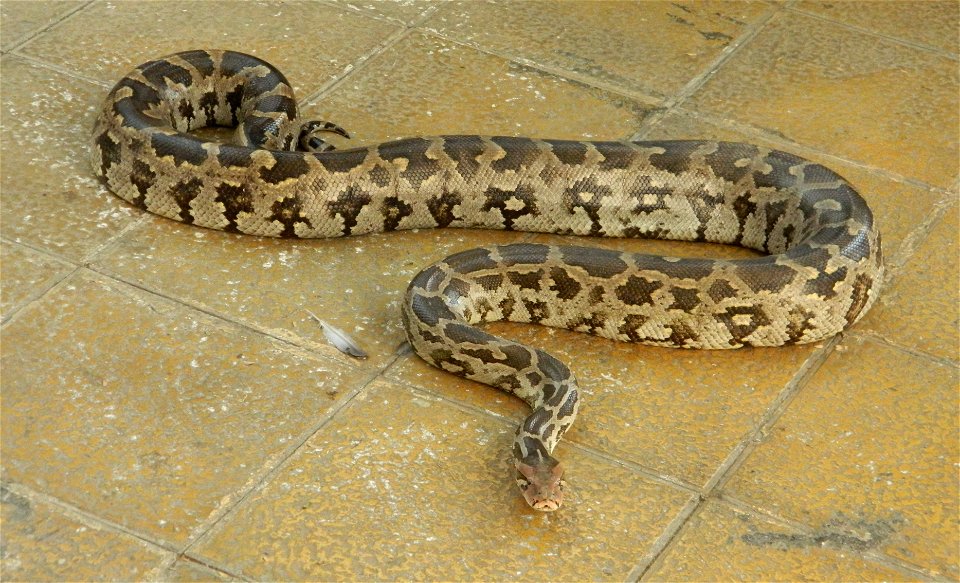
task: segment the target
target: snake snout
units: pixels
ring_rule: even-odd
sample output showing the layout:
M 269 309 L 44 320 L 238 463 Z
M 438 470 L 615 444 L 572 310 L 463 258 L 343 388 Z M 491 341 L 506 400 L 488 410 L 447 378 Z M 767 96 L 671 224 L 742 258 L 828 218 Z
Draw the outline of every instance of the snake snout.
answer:
M 527 503 L 537 511 L 555 511 L 562 505 L 564 484 L 562 479 L 564 471 L 562 466 L 555 459 L 550 458 L 543 460 L 538 460 L 534 463 L 516 462 L 517 472 L 517 482 Z

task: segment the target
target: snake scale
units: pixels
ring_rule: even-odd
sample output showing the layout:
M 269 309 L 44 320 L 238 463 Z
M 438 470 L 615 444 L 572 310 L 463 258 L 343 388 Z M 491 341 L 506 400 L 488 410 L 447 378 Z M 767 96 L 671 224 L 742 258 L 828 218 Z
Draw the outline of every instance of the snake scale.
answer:
M 279 71 L 259 58 L 232 51 L 193 50 L 145 63 L 121 79 L 108 94 L 92 133 L 91 152 L 94 171 L 115 194 L 148 212 L 202 227 L 272 237 L 337 237 L 406 229 L 450 227 L 496 229 L 612 237 L 644 237 L 735 244 L 765 253 L 759 257 L 736 260 L 680 259 L 589 248 L 528 243 L 492 246 L 461 252 L 425 268 L 410 282 L 401 310 L 408 341 L 423 360 L 446 371 L 508 391 L 527 402 L 533 410 L 517 430 L 513 451 L 517 480 L 528 503 L 539 511 L 559 508 L 563 495 L 563 469 L 551 452 L 575 418 L 579 403 L 579 387 L 569 368 L 549 353 L 486 333 L 477 325 L 494 321 L 533 322 L 624 341 L 672 347 L 711 349 L 787 345 L 822 340 L 853 324 L 876 299 L 883 272 L 879 235 L 867 204 L 847 182 L 830 169 L 790 154 L 747 144 L 706 141 L 619 142 L 542 140 L 518 137 L 453 136 L 419 137 L 336 151 L 323 137 L 347 133 L 332 123 L 299 118 L 292 88 Z M 186 132 L 209 126 L 237 127 L 233 144 L 202 140 Z

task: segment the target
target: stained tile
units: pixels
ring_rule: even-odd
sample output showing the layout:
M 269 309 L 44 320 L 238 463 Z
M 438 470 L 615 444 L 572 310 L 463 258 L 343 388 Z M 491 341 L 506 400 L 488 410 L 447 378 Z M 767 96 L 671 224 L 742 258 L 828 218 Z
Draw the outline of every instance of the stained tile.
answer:
M 938 47 L 956 54 L 958 50 L 958 38 L 957 31 L 960 24 L 960 4 L 950 0 L 930 0 L 919 2 L 897 0 L 881 2 L 867 2 L 861 3 L 812 0 L 800 0 L 793 7 L 848 24 L 864 28 L 877 33 Z
M 860 539 L 840 517 L 818 529 L 807 531 L 796 531 L 762 518 L 739 511 L 711 499 L 685 524 L 679 535 L 643 577 L 641 581 L 760 581 L 913 581 L 916 576 L 865 560 L 859 556 L 861 551 L 872 546 L 876 539 Z
M 294 444 L 308 434 L 339 396 L 357 386 L 364 378 L 348 368 L 286 350 L 255 334 L 143 293 L 131 287 L 81 272 L 52 294 L 18 314 L 3 330 L 2 360 L 3 376 L 2 407 L 3 478 L 61 499 L 77 507 L 161 540 L 183 543 L 200 523 Z
M 132 536 L 83 521 L 47 504 L 33 500 L 3 487 L 0 491 L 0 517 L 3 527 L 3 550 L 0 554 L 0 573 L 5 581 L 44 581 L 143 580 L 161 563 L 163 551 Z
M 33 0 L 5 0 L 0 6 L 0 46 L 3 50 L 7 50 L 23 40 L 28 36 L 55 22 L 66 14 L 84 3 L 80 0 L 47 0 L 43 2 L 37 2 Z
M 868 203 L 881 230 L 884 257 L 889 261 L 899 254 L 903 240 L 926 220 L 944 196 L 942 192 L 889 179 L 851 164 L 840 163 L 825 156 L 812 155 L 806 152 L 793 151 L 791 152 L 827 166 L 848 180 L 861 194 Z M 777 142 L 756 134 L 747 134 L 713 124 L 698 118 L 690 112 L 680 110 L 669 113 L 644 139 L 711 139 L 752 143 L 777 149 L 792 151 L 781 142 Z
M 457 134 L 514 135 L 576 139 L 623 139 L 634 133 L 652 105 L 570 81 L 487 54 L 451 41 L 419 33 L 413 33 L 374 58 L 363 68 L 316 103 L 305 108 L 305 116 L 333 120 L 354 134 L 354 142 L 362 144 L 418 135 Z
M 37 297 L 45 291 L 47 287 L 70 273 L 72 266 L 17 244 L 0 241 L 0 314 L 4 320 L 12 309 L 18 308 L 31 299 Z
M 958 207 L 954 205 L 940 220 L 895 278 L 892 285 L 883 291 L 876 305 L 865 317 L 861 325 L 898 344 L 956 362 L 960 360 L 960 288 L 957 283 L 960 279 L 960 262 L 957 251 L 960 244 Z
M 163 3 L 163 10 L 158 10 L 156 4 L 139 2 L 97 3 L 22 48 L 21 52 L 111 84 L 140 63 L 182 50 L 220 48 L 255 54 L 279 68 L 291 82 L 301 98 L 321 84 L 343 74 L 353 63 L 387 37 L 399 29 L 398 25 L 367 18 L 320 3 L 267 1 L 245 4 L 243 10 L 236 10 L 236 4 L 226 1 L 173 0 Z M 304 41 L 310 45 L 310 49 L 290 50 Z
M 169 295 L 268 329 L 271 334 L 289 339 L 347 362 L 373 368 L 385 365 L 405 339 L 400 320 L 400 303 L 409 281 L 425 266 L 456 252 L 485 244 L 514 242 L 523 234 L 454 230 L 393 233 L 341 239 L 301 241 L 263 239 L 204 230 L 157 218 L 144 224 L 117 242 L 96 267 Z M 321 328 L 306 310 L 351 335 L 371 357 L 363 363 L 338 353 L 324 338 Z
M 53 71 L 35 66 L 15 57 L 5 57 L 0 65 L 5 87 L 17 87 L 14 91 L 4 90 L 2 97 L 2 125 L 0 129 L 0 153 L 4 161 L 0 173 L 0 215 L 4 237 L 32 245 L 72 259 L 80 259 L 100 246 L 139 216 L 103 190 L 93 175 L 88 159 L 87 142 L 93 122 L 94 104 L 103 99 L 103 89 Z
M 843 517 L 857 536 L 868 538 L 882 532 L 877 549 L 949 579 L 957 579 L 960 523 L 957 494 L 960 453 L 958 449 L 958 369 L 872 341 L 853 339 L 840 345 L 809 382 L 759 446 L 732 477 L 724 490 L 756 507 L 815 528 Z
M 769 8 L 765 4 L 740 2 L 645 2 L 641 3 L 527 2 L 521 4 L 464 1 L 452 2 L 430 18 L 424 25 L 459 41 L 545 66 L 571 72 L 573 76 L 634 91 L 660 96 L 673 94 L 703 70 Z
M 557 513 L 543 514 L 527 508 L 514 482 L 509 457 L 513 428 L 476 412 L 469 413 L 407 389 L 380 382 L 363 393 L 306 444 L 275 478 L 196 546 L 193 551 L 250 578 L 275 580 L 308 579 L 540 580 L 562 576 L 571 580 L 623 579 L 689 498 L 689 494 L 644 479 L 621 467 L 564 450 L 582 478 L 569 503 Z
M 943 187 L 951 186 L 957 175 L 960 105 L 957 61 L 793 12 L 780 14 L 734 56 L 687 102 L 687 106 L 780 133 L 790 140 Z

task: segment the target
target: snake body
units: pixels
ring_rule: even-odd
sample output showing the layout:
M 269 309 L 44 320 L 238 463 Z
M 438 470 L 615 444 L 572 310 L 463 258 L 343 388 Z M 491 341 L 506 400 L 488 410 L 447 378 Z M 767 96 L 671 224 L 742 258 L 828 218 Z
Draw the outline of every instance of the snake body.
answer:
M 563 497 L 563 469 L 551 452 L 576 417 L 580 391 L 570 368 L 546 352 L 486 333 L 477 325 L 501 319 L 560 327 L 624 341 L 674 347 L 714 349 L 806 343 L 830 337 L 857 321 L 876 299 L 883 272 L 879 235 L 867 204 L 849 184 L 830 169 L 790 154 L 746 144 L 705 141 L 597 142 L 474 136 L 419 137 L 334 152 L 323 138 L 326 133 L 347 134 L 332 123 L 300 120 L 291 86 L 277 69 L 259 59 L 235 51 L 186 51 L 143 64 L 121 79 L 107 96 L 92 133 L 92 162 L 95 173 L 120 197 L 152 213 L 202 227 L 274 237 L 336 237 L 405 229 L 449 227 L 500 229 L 613 237 L 647 237 L 735 244 L 763 252 L 764 256 L 738 260 L 677 259 L 590 248 L 526 243 L 479 248 L 453 255 L 422 270 L 409 285 L 401 311 L 405 330 L 414 351 L 427 362 L 446 371 L 508 391 L 526 401 L 533 410 L 518 429 L 513 450 L 518 482 L 529 505 L 541 510 L 558 509 Z M 208 126 L 238 127 L 233 144 L 205 141 L 186 132 Z

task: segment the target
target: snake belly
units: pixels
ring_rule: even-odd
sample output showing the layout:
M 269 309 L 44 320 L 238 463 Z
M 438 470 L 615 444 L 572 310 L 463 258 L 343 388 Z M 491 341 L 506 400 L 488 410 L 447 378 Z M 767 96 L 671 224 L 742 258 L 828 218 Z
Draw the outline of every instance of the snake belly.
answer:
M 480 324 L 501 320 L 545 324 L 628 342 L 685 348 L 716 349 L 808 343 L 830 337 L 856 322 L 876 299 L 883 273 L 880 237 L 866 202 L 845 180 L 826 167 L 787 153 L 747 144 L 706 141 L 635 142 L 547 140 L 517 137 L 457 136 L 418 137 L 344 150 L 333 150 L 324 138 L 329 133 L 347 134 L 332 123 L 299 119 L 292 87 L 278 70 L 256 57 L 232 51 L 193 50 L 144 63 L 120 80 L 107 96 L 91 136 L 92 169 L 116 195 L 151 213 L 202 227 L 272 237 L 338 237 L 397 230 L 448 227 L 496 229 L 612 237 L 641 237 L 734 244 L 762 252 L 764 256 L 735 260 L 669 258 L 584 247 L 524 243 L 485 247 L 459 253 L 425 268 L 409 283 L 401 315 L 410 345 L 423 360 L 448 372 L 499 388 L 525 400 L 533 410 L 518 429 L 513 449 L 517 481 L 528 504 L 541 511 L 558 509 L 563 500 L 563 469 L 551 452 L 577 416 L 579 387 L 569 368 L 547 352 L 483 332 Z M 237 127 L 232 144 L 203 140 L 186 132 L 209 126 Z

